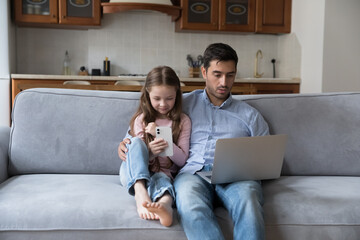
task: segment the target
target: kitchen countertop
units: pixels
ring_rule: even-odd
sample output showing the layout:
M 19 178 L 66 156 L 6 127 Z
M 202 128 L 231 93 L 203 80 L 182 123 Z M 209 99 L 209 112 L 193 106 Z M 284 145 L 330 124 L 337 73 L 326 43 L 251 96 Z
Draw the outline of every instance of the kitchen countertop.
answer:
M 32 74 L 11 74 L 11 78 L 18 79 L 30 80 L 35 79 L 40 80 L 38 79 L 51 80 L 86 80 L 107 81 L 118 81 L 125 80 L 144 81 L 146 77 L 122 76 L 90 76 L 68 75 L 54 75 Z M 300 78 L 236 78 L 235 82 L 242 83 L 240 82 L 249 83 L 273 83 L 294 84 L 300 84 L 301 81 Z M 180 81 L 185 82 L 204 82 L 204 78 L 198 78 L 180 77 Z

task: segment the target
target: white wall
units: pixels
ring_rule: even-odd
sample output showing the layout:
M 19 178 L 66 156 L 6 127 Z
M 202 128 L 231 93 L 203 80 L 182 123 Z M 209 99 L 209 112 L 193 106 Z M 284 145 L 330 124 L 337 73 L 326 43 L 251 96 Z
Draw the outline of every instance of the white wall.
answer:
M 311 93 L 322 92 L 323 66 L 323 50 L 324 26 L 325 0 L 293 0 L 292 13 L 292 32 L 296 35 L 301 47 L 301 86 L 300 93 Z
M 65 50 L 69 50 L 73 72 L 75 75 L 82 64 L 89 69 L 102 67 L 103 60 L 107 56 L 111 62 L 111 74 L 116 75 L 123 73 L 146 73 L 156 65 L 168 65 L 174 68 L 183 77 L 188 77 L 188 70 L 186 55 L 190 54 L 194 57 L 202 53 L 209 44 L 215 42 L 224 42 L 230 44 L 237 52 L 239 56 L 239 77 L 253 77 L 255 55 L 258 49 L 262 50 L 264 58 L 260 62 L 260 72 L 265 72 L 264 77 L 272 77 L 272 68 L 271 59 L 276 57 L 278 64 L 279 77 L 300 77 L 300 67 L 298 63 L 300 58 L 299 45 L 293 45 L 298 49 L 293 49 L 290 55 L 279 54 L 279 50 L 282 46 L 278 44 L 281 35 L 248 34 L 196 33 L 176 33 L 174 23 L 168 15 L 157 12 L 145 11 L 131 11 L 122 13 L 110 14 L 105 14 L 102 19 L 102 25 L 100 29 L 80 30 L 72 30 L 29 28 L 17 28 L 17 73 L 52 74 L 61 74 Z M 282 42 L 293 41 L 293 37 L 289 40 L 282 40 Z M 289 57 L 294 61 L 289 61 Z
M 360 0 L 348 0 L 344 1 L 332 0 L 326 0 L 324 43 L 323 80 L 323 92 L 350 91 L 360 91 L 360 13 Z
M 8 14 L 10 11 L 10 7 L 9 0 L 0 1 L 0 126 L 4 125 L 9 127 L 10 121 L 10 70 L 11 62 L 13 58 L 9 57 L 12 50 L 11 40 L 11 25 L 10 14 Z

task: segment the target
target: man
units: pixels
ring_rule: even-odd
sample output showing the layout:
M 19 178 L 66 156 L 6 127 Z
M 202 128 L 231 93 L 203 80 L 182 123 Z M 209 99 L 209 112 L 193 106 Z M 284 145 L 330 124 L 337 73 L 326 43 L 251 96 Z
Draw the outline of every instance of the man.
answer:
M 260 181 L 242 181 L 226 184 L 210 184 L 194 173 L 198 171 L 211 170 L 214 157 L 216 139 L 265 135 L 269 133 L 268 126 L 259 112 L 244 102 L 233 99 L 230 92 L 236 77 L 238 57 L 235 51 L 230 46 L 220 43 L 216 43 L 208 46 L 204 53 L 204 64 L 201 69 L 203 77 L 206 82 L 205 90 L 197 90 L 185 95 L 183 100 L 184 111 L 192 120 L 192 130 L 190 144 L 190 154 L 186 164 L 180 171 L 174 181 L 176 196 L 176 203 L 180 220 L 188 239 L 192 240 L 205 239 L 219 240 L 224 238 L 213 210 L 218 202 L 227 209 L 234 223 L 234 239 L 264 239 L 264 223 L 262 211 L 263 198 Z M 119 147 L 119 157 L 124 159 L 125 144 L 121 143 Z

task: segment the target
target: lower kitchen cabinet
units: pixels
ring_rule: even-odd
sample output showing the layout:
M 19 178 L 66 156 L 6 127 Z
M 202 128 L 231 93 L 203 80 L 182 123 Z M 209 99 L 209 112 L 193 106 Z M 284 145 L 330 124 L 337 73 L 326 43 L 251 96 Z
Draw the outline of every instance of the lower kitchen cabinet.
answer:
M 290 94 L 299 93 L 300 91 L 300 83 L 275 83 L 271 82 L 267 83 L 260 83 L 244 82 L 238 83 L 240 82 L 235 82 L 232 89 L 232 94 L 244 94 L 242 95 L 249 94 Z M 205 87 L 205 82 L 189 82 L 183 81 L 183 83 L 187 86 L 191 86 L 195 88 L 196 89 L 201 89 Z
M 261 83 L 257 83 L 255 84 L 250 84 L 252 85 L 253 93 L 251 94 L 288 94 L 299 93 L 300 89 L 300 85 L 299 84 L 295 84 L 281 83 L 283 84 L 275 83 L 270 83 L 272 84 L 265 83 L 267 84 Z
M 80 78 L 77 76 L 55 76 L 51 79 L 41 78 L 37 79 L 33 77 L 28 78 L 25 74 L 25 77 L 12 77 L 11 86 L 11 106 L 13 105 L 16 95 L 21 91 L 32 88 L 62 88 L 77 89 L 94 90 L 127 91 L 141 91 L 142 85 L 115 85 L 115 82 L 120 79 L 117 77 L 98 77 L 94 79 L 94 77 L 86 77 Z M 267 83 L 241 82 L 235 82 L 232 89 L 232 94 L 248 95 L 253 94 L 286 94 L 299 93 L 300 87 L 300 83 L 275 83 L 270 81 Z M 183 92 L 189 92 L 198 89 L 203 89 L 205 86 L 205 81 L 187 80 L 188 79 L 180 80 L 186 85 L 181 87 Z M 91 83 L 91 85 L 64 85 L 63 83 L 70 80 L 83 80 Z

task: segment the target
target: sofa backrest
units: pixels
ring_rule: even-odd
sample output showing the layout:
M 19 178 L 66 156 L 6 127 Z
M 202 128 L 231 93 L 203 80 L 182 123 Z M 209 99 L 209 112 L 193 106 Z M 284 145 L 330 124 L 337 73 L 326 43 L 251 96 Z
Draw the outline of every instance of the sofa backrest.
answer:
M 130 119 L 138 106 L 139 93 L 123 92 L 98 91 L 59 89 L 30 89 L 17 94 L 12 114 L 12 125 L 11 130 L 9 171 L 11 175 L 34 173 L 78 173 L 107 174 L 118 174 L 121 161 L 117 153 L 117 146 L 124 137 L 127 131 Z
M 74 173 L 117 174 L 122 160 L 118 159 L 117 150 L 118 145 L 125 135 L 131 118 L 137 107 L 140 93 L 59 89 L 30 89 L 20 93 L 16 98 L 12 115 L 12 126 L 11 130 L 9 171 L 11 175 L 31 173 Z M 282 175 L 360 175 L 360 109 L 360 93 L 333 93 L 327 94 L 256 95 L 236 95 L 234 98 L 243 100 L 260 111 L 269 125 L 271 134 L 288 134 L 288 141 Z
M 242 99 L 260 111 L 269 125 L 271 134 L 288 134 L 288 140 L 286 153 L 282 171 L 282 175 L 337 175 L 360 176 L 360 93 L 328 93 L 326 94 L 302 94 L 280 95 L 263 95 L 235 96 L 235 98 Z

